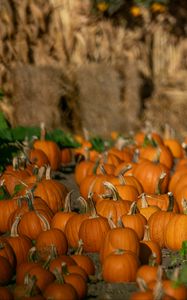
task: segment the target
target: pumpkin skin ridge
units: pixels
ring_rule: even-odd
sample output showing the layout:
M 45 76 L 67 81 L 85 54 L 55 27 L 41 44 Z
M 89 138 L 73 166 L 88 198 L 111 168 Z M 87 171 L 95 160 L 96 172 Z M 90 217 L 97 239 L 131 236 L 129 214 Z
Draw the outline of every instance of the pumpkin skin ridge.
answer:
M 103 239 L 106 233 L 106 232 L 110 230 L 110 227 L 108 221 L 105 217 L 99 216 L 94 217 L 90 216 L 89 218 L 84 220 L 81 224 L 80 228 L 79 229 L 79 239 L 82 239 L 83 241 L 83 247 L 84 251 L 89 252 L 99 252 L 100 250 Z M 91 237 L 90 232 L 90 228 L 91 226 L 95 229 L 93 230 L 98 232 Z M 91 225 L 91 221 L 92 222 L 96 223 L 93 225 Z M 82 237 L 86 236 L 86 242 L 84 238 Z M 94 250 L 93 250 L 92 246 L 95 246 Z M 98 240 L 100 244 L 98 247 Z M 102 231 L 102 236 L 100 236 L 100 235 Z M 89 240 L 88 238 L 89 236 Z M 94 236 L 94 240 L 93 238 Z M 90 246 L 91 244 L 91 248 Z
M 127 250 L 123 252 L 125 253 L 123 254 L 115 254 L 115 251 L 109 254 L 105 259 L 102 266 L 102 274 L 105 281 L 110 283 L 114 282 L 118 283 L 123 282 L 134 282 L 136 278 L 136 274 L 139 264 L 138 257 L 132 252 Z M 111 261 L 112 259 L 116 259 L 115 268 L 116 266 L 116 270 L 112 269 L 112 272 L 107 271 L 107 275 L 105 269 L 107 270 L 111 269 Z M 127 268 L 128 266 L 128 270 L 130 273 L 127 278 Z M 122 276 L 120 273 L 120 279 L 118 278 L 120 271 L 122 271 Z M 117 262 L 120 261 L 120 264 L 118 263 Z M 134 258 L 133 259 L 133 260 L 130 259 Z M 123 259 L 122 261 L 120 260 Z
M 178 229 L 185 228 L 185 226 L 184 226 L 187 222 L 187 215 L 177 214 L 169 221 L 169 222 L 166 227 L 164 238 L 166 247 L 167 247 L 172 250 L 179 250 L 182 246 L 182 242 L 185 240 L 187 240 L 187 229 L 186 232 L 184 232 L 179 231 Z M 177 231 L 177 236 L 176 234 Z M 175 237 L 174 239 L 172 238 Z

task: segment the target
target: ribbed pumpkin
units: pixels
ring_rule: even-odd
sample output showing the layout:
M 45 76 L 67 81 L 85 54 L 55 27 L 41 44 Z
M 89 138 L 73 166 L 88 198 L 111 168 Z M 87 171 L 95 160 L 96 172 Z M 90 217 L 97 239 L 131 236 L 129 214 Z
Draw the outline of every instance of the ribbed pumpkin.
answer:
M 94 206 L 92 197 L 93 196 L 89 195 L 90 215 L 89 217 L 84 220 L 83 221 L 80 226 L 78 235 L 79 237 L 83 242 L 83 248 L 85 252 L 99 252 L 101 248 L 103 241 L 104 237 L 105 237 L 107 232 L 110 230 L 110 226 L 107 218 L 98 215 Z M 92 234 L 89 233 L 91 232 Z
M 158 161 L 159 160 L 153 161 L 145 160 L 145 161 L 137 165 L 133 172 L 133 175 L 139 180 L 143 187 L 145 193 L 159 193 L 161 194 L 167 192 L 168 185 L 169 181 L 169 175 L 170 177 L 169 169 L 164 165 Z M 160 179 L 164 178 L 163 179 L 163 180 Z
M 131 228 L 117 227 L 110 220 L 111 228 L 107 233 L 104 239 L 103 238 L 103 243 L 101 248 L 100 251 L 100 260 L 102 264 L 103 262 L 107 256 L 115 250 L 118 249 L 128 250 L 134 252 L 138 257 L 139 253 L 139 246 L 140 248 L 138 236 L 135 231 Z
M 67 196 L 68 190 L 67 188 L 63 183 L 51 178 L 50 169 L 51 168 L 49 168 L 46 173 L 46 178 L 41 180 L 41 181 L 36 184 L 36 188 L 34 190 L 34 196 L 42 198 L 44 200 L 54 213 L 64 208 L 64 204 L 66 196 Z
M 137 233 L 139 240 L 143 240 L 142 239 L 144 235 L 144 230 L 145 226 L 147 223 L 147 219 L 141 214 L 139 212 L 137 208 L 137 204 L 136 201 L 134 201 L 131 206 L 128 212 L 128 213 L 125 214 L 121 216 L 121 220 L 124 227 L 128 227 L 132 229 Z
M 33 144 L 33 148 L 42 150 L 46 155 L 49 161 L 52 170 L 56 170 L 60 168 L 61 162 L 61 152 L 59 147 L 56 142 L 50 140 L 46 140 L 45 137 L 46 133 L 45 124 L 43 123 L 41 123 L 41 134 L 40 139 L 35 140 Z
M 169 203 L 167 211 L 158 211 L 151 215 L 151 216 L 148 221 L 150 238 L 154 241 L 158 243 L 161 248 L 164 248 L 165 246 L 165 240 L 164 238 L 165 232 L 167 225 L 171 219 L 175 216 L 175 212 L 173 210 L 173 204 L 174 198 L 172 194 L 173 193 L 169 193 Z
M 15 221 L 12 226 L 11 229 L 10 235 L 5 237 L 5 238 L 11 246 L 14 251 L 16 258 L 16 265 L 20 265 L 22 262 L 27 261 L 27 259 L 29 251 L 32 246 L 32 241 L 28 238 L 23 236 L 19 236 L 17 231 L 17 227 L 19 222 L 19 217 L 15 219 Z
M 187 215 L 185 214 L 177 214 L 173 216 L 168 223 L 165 229 L 164 236 L 165 246 L 170 249 L 176 251 L 174 250 L 179 250 L 182 246 L 182 242 L 186 240 L 187 240 Z
M 46 260 L 49 256 L 51 247 L 55 247 L 58 256 L 59 255 L 66 254 L 68 249 L 68 244 L 66 236 L 62 231 L 56 228 L 52 228 L 44 231 L 41 231 L 38 236 L 37 236 L 35 245 L 36 249 L 40 254 L 40 257 L 44 260 Z
M 71 217 L 76 214 L 77 214 L 76 212 L 71 210 L 71 197 L 72 191 L 68 193 L 65 199 L 64 208 L 64 209 L 65 210 L 56 212 L 51 221 L 51 228 L 56 228 L 62 230 L 60 231 L 64 231 L 66 224 Z
M 129 211 L 130 207 L 130 201 L 128 201 L 122 200 L 117 191 L 115 187 L 109 182 L 103 182 L 104 187 L 105 187 L 108 191 L 109 189 L 108 196 L 104 194 L 101 196 L 101 200 L 98 200 L 96 204 L 96 210 L 98 214 L 102 216 L 107 218 L 111 217 L 115 225 L 116 224 L 117 226 L 117 223 L 121 216 Z
M 129 282 L 134 282 L 136 278 L 136 273 L 138 269 L 139 265 L 139 261 L 138 258 L 135 253 L 125 250 L 117 249 L 112 253 L 111 253 L 105 258 L 103 263 L 102 266 L 102 276 L 104 280 L 104 281 L 112 283 Z
M 147 264 L 149 263 L 149 259 L 151 256 L 155 256 L 155 261 L 157 264 L 161 264 L 162 260 L 162 256 L 161 249 L 159 245 L 156 241 L 151 240 L 149 230 L 149 226 L 147 225 L 145 225 L 145 231 L 143 239 L 140 242 L 140 253 L 139 255 L 140 261 L 142 265 Z

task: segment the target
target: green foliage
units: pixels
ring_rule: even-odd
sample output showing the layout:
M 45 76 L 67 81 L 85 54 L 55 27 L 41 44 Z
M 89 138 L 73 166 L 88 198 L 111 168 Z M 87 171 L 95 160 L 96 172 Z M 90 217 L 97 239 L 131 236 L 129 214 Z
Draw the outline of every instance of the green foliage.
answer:
M 92 148 L 90 148 L 99 152 L 102 152 L 106 150 L 106 148 L 108 148 L 112 145 L 112 141 L 108 140 L 105 140 L 98 136 L 94 136 L 96 137 L 92 137 L 88 140 L 91 142 L 92 146 Z

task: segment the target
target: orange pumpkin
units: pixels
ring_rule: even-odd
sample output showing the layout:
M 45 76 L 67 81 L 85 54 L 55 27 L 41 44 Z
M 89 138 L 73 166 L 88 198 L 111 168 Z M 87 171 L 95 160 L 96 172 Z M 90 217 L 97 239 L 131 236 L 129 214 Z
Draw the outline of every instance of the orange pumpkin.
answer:
M 136 254 L 130 251 L 117 249 L 112 253 L 111 253 L 105 258 L 103 263 L 102 266 L 102 276 L 104 280 L 104 281 L 112 283 L 128 282 L 132 282 L 135 281 L 136 277 L 136 273 L 138 269 L 139 265 L 139 262 L 137 257 Z

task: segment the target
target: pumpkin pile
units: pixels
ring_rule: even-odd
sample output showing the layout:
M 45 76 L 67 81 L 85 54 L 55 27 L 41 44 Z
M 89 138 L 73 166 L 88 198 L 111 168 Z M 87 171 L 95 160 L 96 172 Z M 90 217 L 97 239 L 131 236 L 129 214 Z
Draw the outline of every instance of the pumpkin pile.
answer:
M 0 299 L 85 299 L 88 291 L 88 282 L 95 280 L 103 280 L 110 283 L 125 282 L 137 282 L 139 291 L 133 293 L 130 299 L 172 299 L 183 300 L 187 299 L 187 288 L 181 274 L 185 269 L 186 251 L 183 255 L 179 266 L 169 271 L 163 267 L 163 249 L 180 252 L 187 238 L 187 194 L 187 160 L 185 142 L 181 143 L 176 139 L 166 134 L 162 136 L 156 132 L 137 132 L 130 141 L 113 132 L 112 143 L 106 143 L 100 151 L 88 140 L 80 136 L 75 137 L 80 144 L 79 148 L 60 148 L 56 142 L 45 139 L 45 128 L 41 127 L 41 137 L 34 140 L 31 146 L 25 143 L 22 155 L 15 156 L 11 164 L 7 165 L 0 178 L 0 267 Z M 72 206 L 72 193 L 62 181 L 55 179 L 55 172 L 74 162 L 74 178 L 78 188 L 80 196 L 75 200 L 77 209 Z M 100 267 L 99 275 L 90 254 L 98 254 Z

